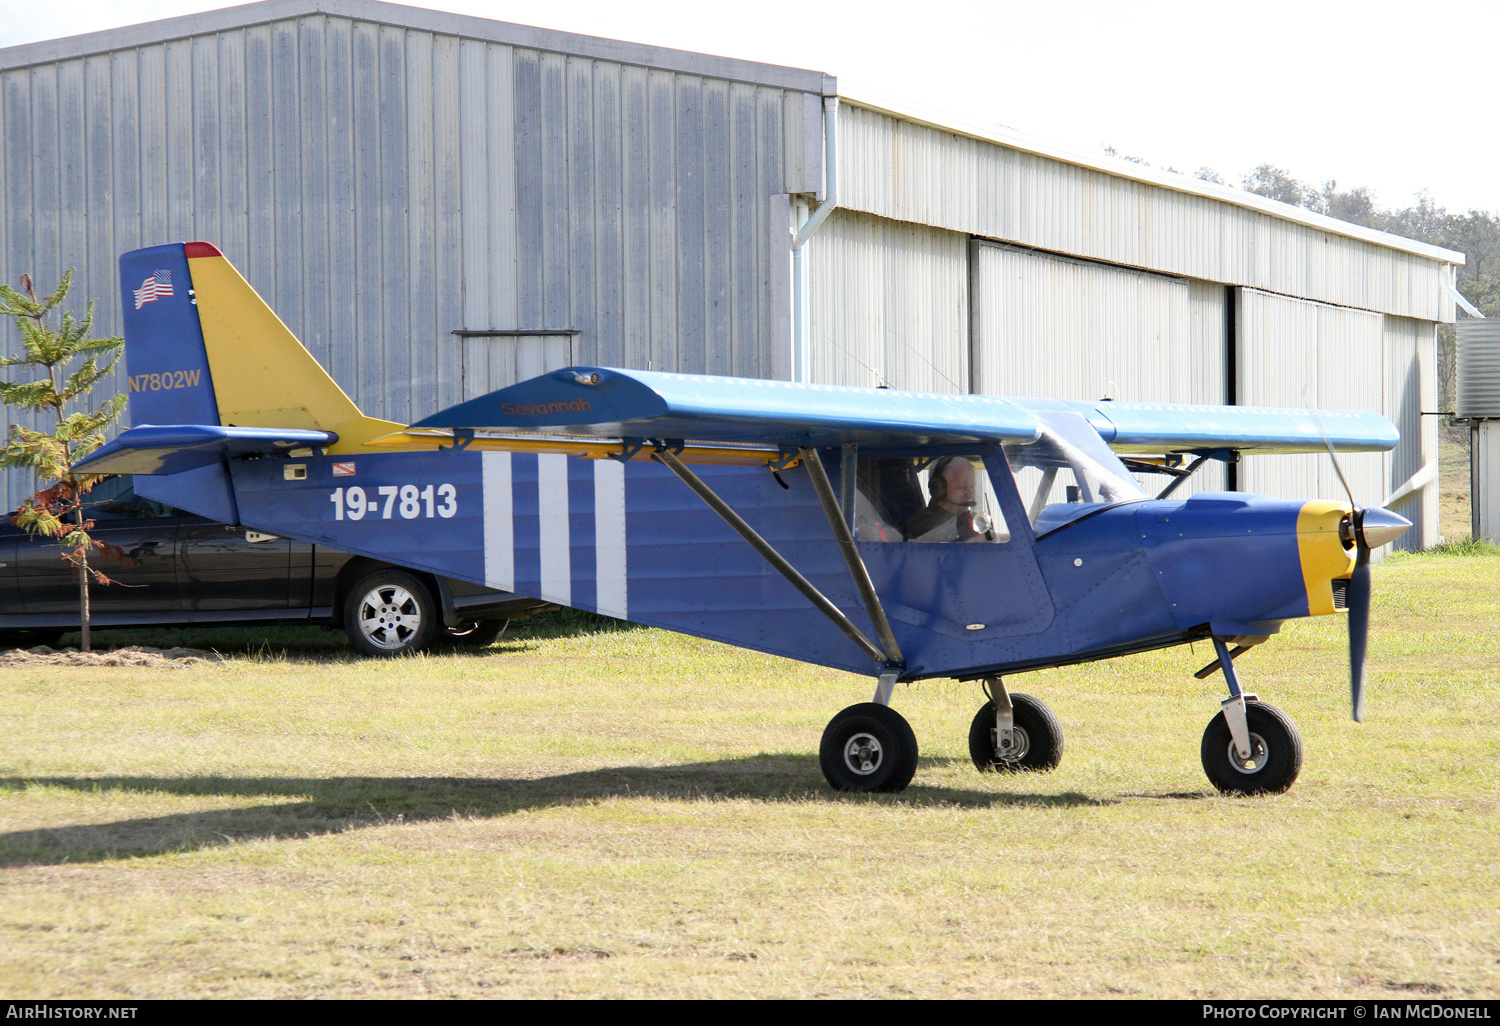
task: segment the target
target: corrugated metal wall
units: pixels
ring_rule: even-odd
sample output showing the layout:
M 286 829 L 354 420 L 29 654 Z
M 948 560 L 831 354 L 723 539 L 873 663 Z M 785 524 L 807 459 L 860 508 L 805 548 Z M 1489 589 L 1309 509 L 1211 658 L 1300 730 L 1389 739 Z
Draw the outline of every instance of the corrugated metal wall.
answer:
M 1438 410 L 1438 392 L 1436 323 L 1389 316 L 1384 319 L 1384 336 L 1386 352 L 1386 412 L 1401 432 L 1403 443 L 1387 460 L 1385 495 L 1392 494 L 1425 467 L 1436 469 L 1439 458 L 1439 425 L 1437 417 L 1423 416 L 1421 412 Z M 1395 544 L 1397 548 L 1416 550 L 1437 544 L 1440 539 L 1440 495 L 1436 481 L 1392 507 L 1413 522 L 1415 528 Z
M 971 250 L 974 263 L 974 334 L 972 345 L 977 390 L 986 394 L 1088 400 L 1107 396 L 1121 400 L 1181 403 L 1219 403 L 1225 400 L 1225 290 L 1219 286 L 1058 257 L 977 241 Z M 1224 486 L 1221 464 L 1206 464 L 1179 492 L 1183 494 Z M 1159 491 L 1167 479 L 1153 477 L 1142 484 Z
M 99 332 L 118 331 L 117 255 L 140 246 L 190 238 L 216 242 L 360 405 L 372 414 L 406 422 L 460 399 L 464 352 L 453 329 L 576 329 L 573 357 L 581 362 L 785 378 L 789 356 L 789 193 L 821 188 L 819 94 L 651 68 L 319 14 L 0 72 L 0 281 L 31 272 L 44 286 L 75 265 L 77 306 L 97 297 Z
M 1345 309 L 1242 289 L 1236 298 L 1239 403 L 1256 406 L 1384 409 L 1385 356 L 1382 315 Z M 1325 455 L 1245 457 L 1241 463 L 1240 486 L 1248 491 L 1285 497 L 1345 499 L 1344 491 Z M 1356 495 L 1375 503 L 1384 497 L 1384 455 L 1351 453 L 1340 458 Z M 1364 349 L 1362 367 L 1355 373 L 1339 373 L 1339 359 L 1350 346 Z
M 810 244 L 812 380 L 823 383 L 960 393 L 969 392 L 968 327 L 968 239 L 965 235 L 836 209 Z
M 573 355 L 575 336 L 568 334 L 552 335 L 509 335 L 466 337 L 461 342 L 462 364 L 461 400 L 466 401 L 510 385 L 556 370 L 578 364 Z
M 1240 290 L 1236 301 L 1239 402 L 1248 405 L 1303 407 L 1311 402 L 1324 409 L 1366 409 L 1383 411 L 1400 429 L 1403 441 L 1390 454 L 1341 454 L 1339 460 L 1358 501 L 1377 505 L 1437 455 L 1436 424 L 1421 416 L 1425 392 L 1435 392 L 1435 326 L 1431 323 L 1293 299 L 1252 290 Z M 1327 455 L 1244 457 L 1239 484 L 1245 490 L 1292 498 L 1317 497 L 1348 501 Z M 1429 488 L 1401 504 L 1400 511 L 1415 523 L 1414 529 L 1395 544 L 1397 548 L 1415 549 L 1437 543 L 1437 489 Z
M 1023 395 L 1071 399 L 1098 399 L 1106 395 L 1123 400 L 1186 403 L 1221 402 L 1224 397 L 1224 290 L 1216 286 L 978 242 L 974 244 L 976 285 L 975 356 L 979 391 L 997 395 Z
M 1452 300 L 1443 298 L 1440 281 L 1443 263 L 1321 230 L 1220 201 L 1142 183 L 893 117 L 846 102 L 840 106 L 840 204 L 897 220 L 935 226 L 1074 256 L 1214 282 L 1246 286 L 1426 320 L 1452 320 Z

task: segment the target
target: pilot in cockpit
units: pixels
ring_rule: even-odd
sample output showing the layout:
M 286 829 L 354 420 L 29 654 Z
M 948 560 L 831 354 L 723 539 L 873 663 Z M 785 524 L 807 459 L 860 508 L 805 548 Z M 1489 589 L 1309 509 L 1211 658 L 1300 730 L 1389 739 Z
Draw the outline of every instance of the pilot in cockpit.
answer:
M 984 540 L 982 533 L 975 526 L 973 512 L 976 502 L 975 470 L 969 460 L 960 456 L 944 456 L 931 465 L 928 478 L 929 504 L 906 523 L 904 533 L 907 541 L 928 542 L 968 542 Z

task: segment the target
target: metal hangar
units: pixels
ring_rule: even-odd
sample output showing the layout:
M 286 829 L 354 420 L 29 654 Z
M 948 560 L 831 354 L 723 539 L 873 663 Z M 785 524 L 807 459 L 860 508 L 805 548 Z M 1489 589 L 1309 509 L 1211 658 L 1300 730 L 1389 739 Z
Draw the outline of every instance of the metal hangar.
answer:
M 1436 423 L 1436 324 L 1454 320 L 1452 273 L 1462 254 L 1361 228 L 1222 186 L 1055 146 L 871 95 L 846 95 L 824 74 L 362 0 L 265 0 L 243 6 L 0 50 L 0 281 L 30 272 L 43 284 L 76 266 L 75 299 L 98 298 L 97 330 L 118 334 L 118 254 L 164 241 L 200 239 L 216 243 L 368 413 L 404 422 L 568 362 L 994 395 L 1380 409 L 1399 425 L 1404 441 L 1394 453 L 1350 457 L 1347 466 L 1362 502 L 1395 501 L 1416 526 L 1400 544 L 1420 548 L 1437 542 Z M 1284 496 L 1343 495 L 1325 459 L 1271 458 L 1198 475 L 1197 488 L 1230 486 Z M 20 479 L 6 482 L 12 507 L 28 489 Z

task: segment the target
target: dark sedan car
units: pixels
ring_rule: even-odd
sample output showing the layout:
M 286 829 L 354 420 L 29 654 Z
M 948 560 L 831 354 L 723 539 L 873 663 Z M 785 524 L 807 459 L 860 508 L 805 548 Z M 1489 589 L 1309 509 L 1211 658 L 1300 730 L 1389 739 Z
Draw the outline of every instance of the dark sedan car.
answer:
M 506 621 L 556 607 L 528 598 L 301 542 L 227 525 L 138 497 L 128 475 L 103 480 L 89 495 L 88 515 L 97 523 L 91 535 L 105 545 L 92 562 L 115 583 L 90 588 L 92 628 L 203 626 L 216 623 L 317 624 L 343 628 L 357 652 L 376 657 L 419 651 L 444 638 L 479 646 L 493 641 Z M 7 516 L 0 524 L 0 645 L 50 644 L 80 626 L 78 580 L 54 542 L 20 531 Z

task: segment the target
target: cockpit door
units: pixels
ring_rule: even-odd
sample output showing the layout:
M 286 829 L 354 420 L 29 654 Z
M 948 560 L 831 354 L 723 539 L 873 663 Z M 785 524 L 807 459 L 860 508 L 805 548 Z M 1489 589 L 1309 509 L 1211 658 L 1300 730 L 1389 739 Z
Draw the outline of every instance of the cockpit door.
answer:
M 937 461 L 911 457 L 910 475 L 905 473 L 901 459 L 884 458 L 861 473 L 861 494 L 870 507 L 883 515 L 879 525 L 888 541 L 873 540 L 881 534 L 867 529 L 860 534 L 859 548 L 890 619 L 957 640 L 976 642 L 1033 634 L 1046 630 L 1056 614 L 1033 550 L 1033 537 L 1003 453 L 996 448 L 968 457 L 978 476 L 973 492 L 963 491 L 962 502 L 942 504 L 947 492 L 922 481 Z M 953 530 L 941 521 L 946 510 L 959 522 Z

